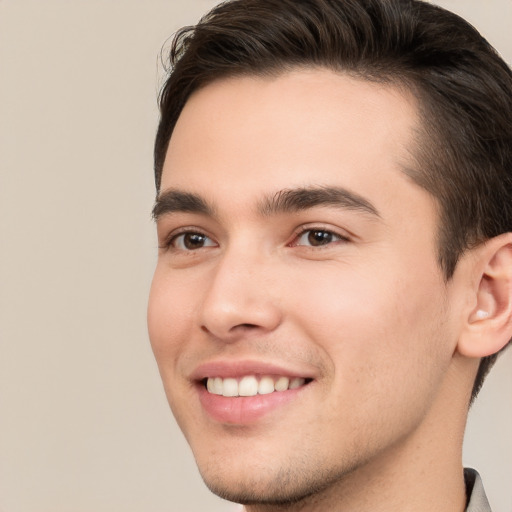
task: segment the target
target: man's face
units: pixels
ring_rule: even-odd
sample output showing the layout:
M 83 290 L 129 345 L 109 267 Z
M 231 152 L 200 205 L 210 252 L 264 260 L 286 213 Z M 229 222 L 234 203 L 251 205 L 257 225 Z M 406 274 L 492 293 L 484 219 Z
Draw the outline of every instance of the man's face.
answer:
M 172 135 L 164 167 L 157 219 L 159 255 L 149 303 L 149 332 L 171 408 L 193 451 L 202 475 L 212 490 L 234 501 L 272 501 L 299 497 L 343 481 L 343 475 L 388 464 L 399 456 L 424 427 L 449 366 L 457 337 L 448 312 L 453 290 L 444 281 L 437 262 L 435 201 L 402 172 L 412 162 L 413 138 L 418 122 L 414 100 L 395 88 L 361 81 L 325 70 L 299 70 L 274 78 L 244 77 L 218 81 L 195 93 L 187 103 Z

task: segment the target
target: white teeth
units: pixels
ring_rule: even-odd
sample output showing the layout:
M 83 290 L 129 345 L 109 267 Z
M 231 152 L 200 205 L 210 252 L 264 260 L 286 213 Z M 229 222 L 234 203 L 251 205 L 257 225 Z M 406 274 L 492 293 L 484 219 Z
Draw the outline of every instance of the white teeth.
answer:
M 238 385 L 239 389 L 239 396 L 255 396 L 258 392 L 258 382 L 255 376 L 247 376 L 242 378 Z
M 258 394 L 262 395 L 267 394 L 273 393 L 275 389 L 274 386 L 274 380 L 270 377 L 263 377 L 260 381 L 258 387 Z
M 269 394 L 275 391 L 281 392 L 298 388 L 306 384 L 306 379 L 297 377 L 292 379 L 284 376 L 275 378 L 268 376 L 263 376 L 258 380 L 256 376 L 252 375 L 248 375 L 238 380 L 235 378 L 222 378 L 218 377 L 206 379 L 206 386 L 209 393 L 231 397 L 243 396 L 246 397 Z
M 232 378 L 226 378 L 223 382 L 223 390 L 222 392 L 223 396 L 229 397 L 233 397 L 238 396 L 238 383 L 236 379 Z
M 284 391 L 288 389 L 289 387 L 289 378 L 287 377 L 280 377 L 275 383 L 275 390 L 278 391 Z
M 293 378 L 289 385 L 289 389 L 295 389 L 300 387 L 304 385 L 305 383 L 305 379 L 303 378 Z
M 218 377 L 214 379 L 213 380 L 213 393 L 215 394 L 222 395 L 223 393 L 223 379 Z

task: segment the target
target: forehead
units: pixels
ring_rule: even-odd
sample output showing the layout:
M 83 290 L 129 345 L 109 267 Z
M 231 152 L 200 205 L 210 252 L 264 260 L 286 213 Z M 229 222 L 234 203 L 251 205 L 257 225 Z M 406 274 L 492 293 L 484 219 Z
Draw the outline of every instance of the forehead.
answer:
M 219 80 L 195 92 L 187 102 L 179 118 L 170 141 L 163 170 L 162 192 L 171 187 L 219 195 L 224 191 L 231 200 L 236 200 L 237 186 L 267 194 L 274 187 L 276 191 L 291 187 L 334 184 L 361 191 L 379 188 L 377 182 L 391 172 L 398 176 L 398 171 L 411 166 L 418 115 L 414 98 L 408 92 L 391 85 L 370 82 L 323 69 L 300 69 L 269 78 L 246 76 Z M 407 180 L 406 174 L 400 173 L 400 179 Z

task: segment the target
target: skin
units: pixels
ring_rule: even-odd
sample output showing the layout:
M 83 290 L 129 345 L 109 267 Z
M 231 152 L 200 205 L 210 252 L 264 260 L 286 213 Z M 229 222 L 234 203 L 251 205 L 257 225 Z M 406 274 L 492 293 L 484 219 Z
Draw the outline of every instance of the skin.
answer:
M 461 444 L 470 391 L 479 359 L 461 356 L 457 346 L 476 302 L 478 259 L 470 252 L 462 258 L 452 279 L 446 283 L 437 262 L 436 232 L 439 219 L 435 200 L 408 178 L 402 169 L 415 165 L 412 156 L 419 121 L 415 101 L 404 91 L 319 69 L 294 71 L 272 78 L 243 77 L 217 81 L 194 94 L 185 106 L 171 138 L 164 167 L 160 198 L 174 189 L 201 198 L 211 211 L 165 205 L 157 218 L 159 254 L 149 301 L 148 321 L 151 342 L 171 408 L 192 449 L 205 483 L 215 492 L 231 500 L 246 504 L 247 511 L 294 510 L 413 510 L 462 511 L 466 505 L 461 462 Z M 275 364 L 313 379 L 294 399 L 253 422 L 236 424 L 217 421 L 203 410 L 192 375 L 201 363 L 251 361 Z M 316 190 L 320 187 L 342 189 L 365 201 L 367 208 L 340 204 L 321 204 L 305 209 L 268 208 L 271 198 L 286 189 Z M 323 230 L 328 242 L 312 247 L 307 229 Z M 204 244 L 187 248 L 183 232 L 202 233 Z

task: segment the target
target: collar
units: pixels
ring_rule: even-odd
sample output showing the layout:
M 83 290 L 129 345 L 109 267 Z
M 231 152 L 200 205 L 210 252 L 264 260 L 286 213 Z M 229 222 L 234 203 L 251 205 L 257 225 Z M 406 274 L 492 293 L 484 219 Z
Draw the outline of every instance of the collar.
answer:
M 492 512 L 484 490 L 481 478 L 476 470 L 469 468 L 464 468 L 464 477 L 466 486 L 467 500 L 467 505 L 466 512 Z

